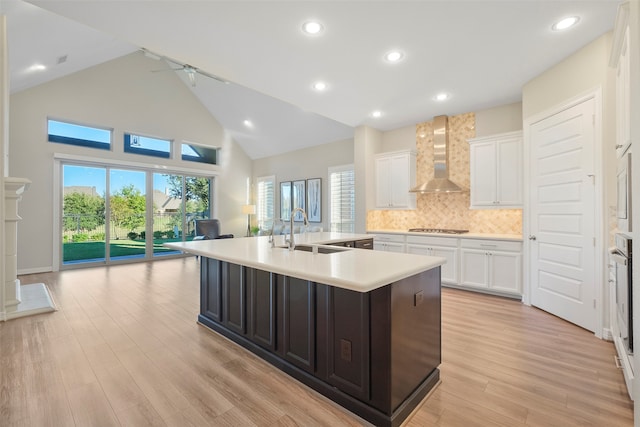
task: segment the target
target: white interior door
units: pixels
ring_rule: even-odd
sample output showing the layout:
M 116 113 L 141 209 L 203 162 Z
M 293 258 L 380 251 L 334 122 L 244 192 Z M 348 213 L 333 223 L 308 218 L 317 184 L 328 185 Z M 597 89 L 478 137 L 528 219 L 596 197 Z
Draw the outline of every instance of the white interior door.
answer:
M 531 304 L 591 331 L 595 331 L 597 321 L 595 305 L 595 213 L 594 155 L 595 135 L 594 127 L 595 100 L 589 99 L 582 103 L 530 125 L 530 231 L 532 240 L 530 246 L 530 274 Z

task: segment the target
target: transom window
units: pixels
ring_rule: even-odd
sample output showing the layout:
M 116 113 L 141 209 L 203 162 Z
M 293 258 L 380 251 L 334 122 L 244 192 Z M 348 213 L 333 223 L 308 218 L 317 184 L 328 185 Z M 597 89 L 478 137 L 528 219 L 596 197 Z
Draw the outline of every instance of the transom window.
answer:
M 124 133 L 124 151 L 126 152 L 156 157 L 169 158 L 171 153 L 171 141 L 169 140 L 143 136 L 129 133 Z
M 107 150 L 111 149 L 112 129 L 92 127 L 71 123 L 48 119 L 48 141 L 50 142 L 67 144 Z
M 189 161 L 217 165 L 217 147 L 209 147 L 192 143 L 187 142 L 183 142 L 181 149 L 181 159 L 184 161 Z

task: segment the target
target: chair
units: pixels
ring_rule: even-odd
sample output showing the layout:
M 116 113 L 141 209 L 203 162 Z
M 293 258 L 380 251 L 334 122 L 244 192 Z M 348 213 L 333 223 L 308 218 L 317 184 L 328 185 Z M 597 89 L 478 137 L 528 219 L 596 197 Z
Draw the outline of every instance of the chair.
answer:
M 235 236 L 232 234 L 220 234 L 220 221 L 217 219 L 204 219 L 200 220 L 195 220 L 195 236 L 193 240 L 200 240 L 217 239 L 232 238 Z

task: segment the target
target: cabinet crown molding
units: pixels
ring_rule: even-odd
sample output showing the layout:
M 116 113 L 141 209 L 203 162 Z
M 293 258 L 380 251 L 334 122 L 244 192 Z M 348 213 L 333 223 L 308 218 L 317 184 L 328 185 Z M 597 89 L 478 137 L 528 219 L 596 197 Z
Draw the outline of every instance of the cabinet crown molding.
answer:
M 416 155 L 418 151 L 411 149 L 404 149 L 406 150 L 401 150 L 386 152 L 380 152 L 375 154 L 374 156 L 377 157 L 381 157 L 393 155 L 404 154 Z
M 489 141 L 496 139 L 518 138 L 522 138 L 523 133 L 522 129 L 517 131 L 514 131 L 477 137 L 467 139 L 468 143 L 484 142 Z

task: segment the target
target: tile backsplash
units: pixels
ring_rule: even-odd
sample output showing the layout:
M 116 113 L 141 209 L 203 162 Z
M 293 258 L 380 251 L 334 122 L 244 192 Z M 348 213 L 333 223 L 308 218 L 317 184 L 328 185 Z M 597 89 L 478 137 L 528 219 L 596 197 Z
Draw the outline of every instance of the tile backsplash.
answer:
M 464 189 L 463 193 L 437 194 L 417 194 L 417 210 L 369 210 L 367 216 L 367 230 L 382 229 L 406 230 L 410 228 L 435 228 L 466 229 L 474 233 L 511 234 L 522 234 L 522 209 L 501 209 L 469 210 L 470 202 L 469 146 L 466 139 L 475 137 L 475 113 L 467 113 L 449 117 L 449 175 L 451 180 Z M 416 142 L 417 160 L 416 175 L 417 183 L 425 182 L 431 179 L 434 173 L 433 162 L 433 122 L 429 121 L 416 125 Z

